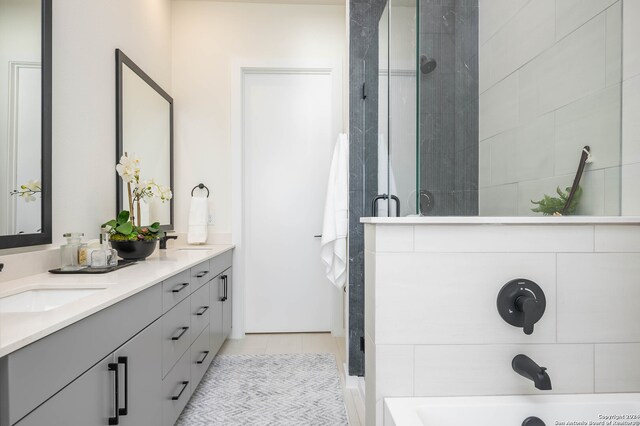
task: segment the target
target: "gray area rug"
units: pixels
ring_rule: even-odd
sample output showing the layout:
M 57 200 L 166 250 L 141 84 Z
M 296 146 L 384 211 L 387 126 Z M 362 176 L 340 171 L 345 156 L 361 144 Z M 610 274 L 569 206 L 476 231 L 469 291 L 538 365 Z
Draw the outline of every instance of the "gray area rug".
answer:
M 343 394 L 336 365 L 335 357 L 331 354 L 287 354 L 285 355 L 220 355 L 216 357 L 176 424 L 180 426 L 240 425 L 324 425 L 339 426 L 348 424 Z

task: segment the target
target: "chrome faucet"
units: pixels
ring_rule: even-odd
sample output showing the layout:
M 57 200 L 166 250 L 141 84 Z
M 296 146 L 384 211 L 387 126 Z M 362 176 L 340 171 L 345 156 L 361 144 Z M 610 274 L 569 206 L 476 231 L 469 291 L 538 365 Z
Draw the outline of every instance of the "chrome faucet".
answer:
M 550 378 L 546 371 L 547 369 L 536 364 L 532 359 L 525 355 L 519 354 L 512 359 L 512 367 L 514 371 L 524 377 L 533 381 L 537 389 L 542 390 L 551 390 L 552 388 Z

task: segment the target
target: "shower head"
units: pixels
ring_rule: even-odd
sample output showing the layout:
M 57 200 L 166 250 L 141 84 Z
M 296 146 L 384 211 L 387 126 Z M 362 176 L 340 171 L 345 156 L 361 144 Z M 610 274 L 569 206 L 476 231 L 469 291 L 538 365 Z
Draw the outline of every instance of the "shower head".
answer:
M 428 74 L 435 70 L 437 63 L 435 59 L 433 58 L 429 58 L 425 55 L 421 55 L 420 58 L 420 69 L 423 74 Z

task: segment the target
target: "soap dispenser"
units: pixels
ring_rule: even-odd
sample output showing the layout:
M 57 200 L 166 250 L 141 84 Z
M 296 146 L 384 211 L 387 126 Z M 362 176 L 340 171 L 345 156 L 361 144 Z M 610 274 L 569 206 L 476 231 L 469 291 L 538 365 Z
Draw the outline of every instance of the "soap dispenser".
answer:
M 61 259 L 61 271 L 75 271 L 85 268 L 80 264 L 79 257 L 79 250 L 82 245 L 81 240 L 84 235 L 83 233 L 66 233 L 62 236 L 67 239 L 67 243 L 60 247 Z

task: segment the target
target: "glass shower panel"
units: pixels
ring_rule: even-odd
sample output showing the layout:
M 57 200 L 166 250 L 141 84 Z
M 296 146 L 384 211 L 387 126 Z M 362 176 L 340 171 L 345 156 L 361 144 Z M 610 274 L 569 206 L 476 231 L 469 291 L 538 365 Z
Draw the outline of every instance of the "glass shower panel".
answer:
M 419 130 L 417 143 L 419 156 L 418 184 L 420 213 L 424 215 L 441 216 L 459 215 L 473 216 L 478 214 L 478 127 L 479 111 L 478 88 L 478 0 L 450 0 L 434 2 L 420 2 L 418 6 L 419 24 L 418 42 Z
M 416 140 L 417 136 L 417 83 L 416 79 L 417 25 L 416 0 L 389 0 L 388 22 L 389 28 L 388 47 L 388 66 L 380 69 L 380 80 L 387 82 L 388 91 L 387 95 L 388 118 L 387 141 L 380 140 L 379 158 L 387 159 L 383 171 L 386 175 L 388 193 L 396 197 L 388 203 L 389 216 L 404 216 L 417 214 L 417 192 L 416 188 L 417 162 Z
M 389 39 L 390 35 L 389 8 L 388 2 L 384 8 L 379 21 L 378 34 L 378 66 L 377 71 L 378 91 L 378 127 L 375 158 L 377 159 L 377 178 L 378 196 L 389 196 L 388 165 L 389 158 L 388 156 L 390 139 L 389 138 L 389 97 L 390 89 L 387 74 L 389 66 L 389 58 L 390 50 Z M 387 199 L 381 199 L 376 202 L 377 212 L 377 216 L 382 217 L 390 216 L 389 211 L 389 204 Z

